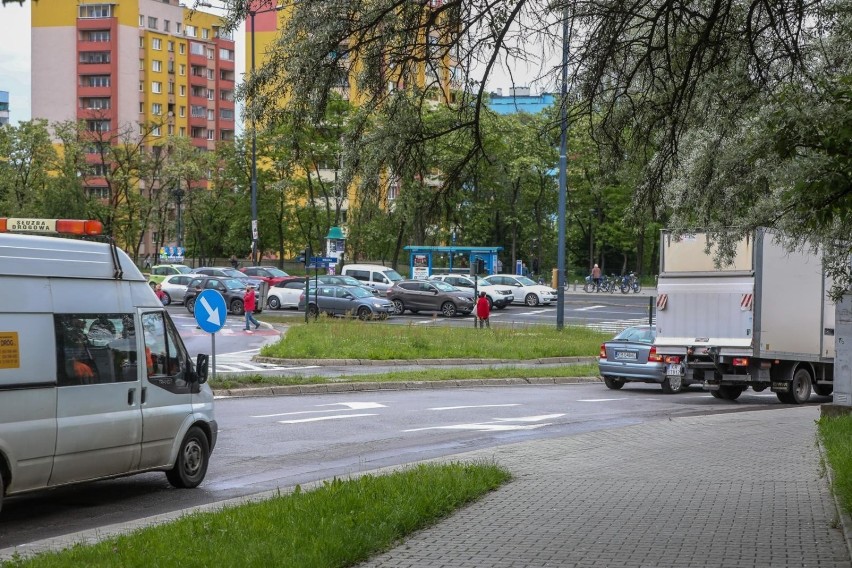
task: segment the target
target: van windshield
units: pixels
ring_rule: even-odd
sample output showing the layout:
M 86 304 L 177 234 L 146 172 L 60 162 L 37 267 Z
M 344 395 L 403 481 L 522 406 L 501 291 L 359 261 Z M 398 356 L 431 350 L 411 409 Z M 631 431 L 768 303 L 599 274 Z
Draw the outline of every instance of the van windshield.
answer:
M 402 276 L 399 273 L 392 269 L 388 269 L 382 271 L 385 276 L 392 282 L 395 282 L 403 280 Z

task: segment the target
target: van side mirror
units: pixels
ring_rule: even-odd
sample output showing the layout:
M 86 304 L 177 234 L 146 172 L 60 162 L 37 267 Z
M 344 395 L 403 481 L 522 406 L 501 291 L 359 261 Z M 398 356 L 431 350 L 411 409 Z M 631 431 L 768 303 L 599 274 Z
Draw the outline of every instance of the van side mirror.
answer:
M 207 382 L 209 370 L 209 355 L 205 354 L 199 354 L 197 357 L 195 369 L 195 374 L 199 384 L 203 384 Z

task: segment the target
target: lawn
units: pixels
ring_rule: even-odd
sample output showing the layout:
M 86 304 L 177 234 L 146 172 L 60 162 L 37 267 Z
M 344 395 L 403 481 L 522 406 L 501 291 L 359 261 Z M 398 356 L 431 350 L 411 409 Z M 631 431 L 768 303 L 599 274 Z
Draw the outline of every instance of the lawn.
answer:
M 313 491 L 303 492 L 297 487 L 294 492 L 264 501 L 225 508 L 217 512 L 190 514 L 174 522 L 142 529 L 92 545 L 77 545 L 65 551 L 12 560 L 3 566 L 43 568 L 76 567 L 135 567 L 170 566 L 193 567 L 286 566 L 305 568 L 349 567 L 395 545 L 407 534 L 433 524 L 509 480 L 509 472 L 493 463 L 457 463 L 417 465 L 386 476 L 367 475 L 351 480 L 334 480 Z
M 822 417 L 818 422 L 818 431 L 827 455 L 828 460 L 833 470 L 833 483 L 832 487 L 842 506 L 848 514 L 852 515 L 852 414 L 841 417 Z

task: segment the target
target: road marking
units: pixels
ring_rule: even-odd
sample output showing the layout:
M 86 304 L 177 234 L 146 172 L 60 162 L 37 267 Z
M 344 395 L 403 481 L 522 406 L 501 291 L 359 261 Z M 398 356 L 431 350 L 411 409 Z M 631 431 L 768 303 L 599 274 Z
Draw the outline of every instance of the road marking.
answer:
M 613 401 L 628 400 L 628 398 L 606 398 L 602 399 L 582 399 L 575 401 L 578 402 L 606 402 Z
M 380 403 L 372 402 L 343 402 L 339 403 L 335 403 L 322 405 L 317 405 L 318 407 L 333 406 L 339 406 L 337 405 L 346 406 L 350 410 L 362 410 L 369 409 L 386 408 L 386 405 Z
M 294 412 L 282 413 L 263 415 L 251 415 L 250 418 L 272 418 L 284 416 L 307 414 L 330 413 L 342 411 L 346 409 L 330 409 L 326 410 L 320 410 L 298 411 Z
M 607 306 L 601 305 L 592 305 L 594 306 L 590 306 L 573 310 L 573 311 L 577 311 L 579 312 L 592 310 L 597 309 L 604 308 Z
M 497 418 L 494 420 L 501 421 L 532 422 L 539 422 L 543 420 L 549 420 L 557 418 L 564 416 L 564 412 L 559 414 L 554 414 L 534 416 L 517 418 Z
M 547 310 L 537 310 L 535 311 L 527 312 L 523 312 L 517 315 L 539 315 L 544 314 L 550 312 Z
M 504 404 L 482 405 L 457 406 L 447 407 L 435 407 L 429 408 L 426 410 L 452 410 L 463 409 L 478 408 L 501 407 L 506 407 L 521 406 L 517 403 L 512 403 L 510 404 Z
M 643 318 L 637 318 L 625 320 L 607 320 L 590 323 L 586 323 L 585 326 L 589 328 L 604 332 L 614 333 L 618 333 L 629 327 L 648 324 L 648 317 Z M 652 321 L 652 325 L 656 322 L 654 321 Z
M 550 425 L 549 423 L 538 424 L 520 425 L 494 424 L 482 423 L 474 423 L 470 424 L 462 424 L 411 429 L 404 430 L 401 432 L 416 432 L 430 430 L 462 430 L 485 431 L 491 431 L 495 432 L 502 431 L 510 431 L 531 430 Z
M 313 422 L 329 420 L 333 420 L 349 418 L 369 417 L 374 416 L 379 416 L 376 414 L 352 414 L 350 415 L 339 415 L 319 417 L 296 420 L 291 420 L 279 421 L 279 423 L 284 424 L 292 424 Z

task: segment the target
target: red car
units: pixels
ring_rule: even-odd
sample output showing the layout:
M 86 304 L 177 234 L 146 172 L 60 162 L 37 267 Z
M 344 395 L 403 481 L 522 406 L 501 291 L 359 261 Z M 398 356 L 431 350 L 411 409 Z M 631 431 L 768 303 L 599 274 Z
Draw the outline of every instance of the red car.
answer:
M 249 276 L 263 280 L 268 283 L 270 287 L 289 278 L 289 275 L 285 272 L 276 267 L 268 266 L 250 266 L 246 267 L 241 267 L 239 270 Z

